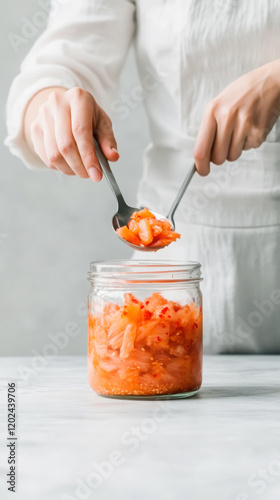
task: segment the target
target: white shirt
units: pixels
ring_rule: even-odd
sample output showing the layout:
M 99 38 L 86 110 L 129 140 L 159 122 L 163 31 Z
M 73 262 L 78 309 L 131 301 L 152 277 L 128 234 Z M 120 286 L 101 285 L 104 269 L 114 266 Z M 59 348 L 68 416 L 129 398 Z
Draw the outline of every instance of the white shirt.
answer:
M 204 109 L 207 103 L 236 78 L 270 61 L 280 58 L 280 4 L 277 0 L 217 1 L 195 0 L 60 0 L 60 9 L 50 17 L 48 28 L 37 41 L 22 65 L 21 72 L 13 83 L 8 102 L 8 136 L 5 144 L 31 168 L 40 168 L 44 166 L 26 147 L 22 133 L 22 117 L 29 99 L 39 90 L 48 86 L 81 87 L 91 92 L 108 114 L 125 114 L 126 106 L 116 100 L 116 89 L 119 75 L 129 46 L 134 43 L 142 87 L 135 90 L 135 97 L 143 98 L 150 124 L 151 142 L 144 154 L 143 175 L 139 190 L 138 203 L 166 214 L 182 182 L 187 169 L 191 167 L 194 144 Z M 155 255 L 154 258 L 190 258 L 201 262 L 205 271 L 204 300 L 206 349 L 211 352 L 280 352 L 280 306 L 271 301 L 280 286 L 280 124 L 278 120 L 262 148 L 244 153 L 236 163 L 213 167 L 211 175 L 205 178 L 195 175 L 177 212 L 177 227 L 182 233 L 182 241 Z M 270 301 L 269 313 L 261 312 L 263 301 Z

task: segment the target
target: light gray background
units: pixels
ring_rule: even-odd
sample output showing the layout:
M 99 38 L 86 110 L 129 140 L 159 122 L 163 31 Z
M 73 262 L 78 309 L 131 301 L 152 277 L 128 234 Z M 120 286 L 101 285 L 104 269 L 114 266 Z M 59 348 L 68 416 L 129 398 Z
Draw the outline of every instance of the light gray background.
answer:
M 59 350 L 59 354 L 80 354 L 86 352 L 86 323 L 82 305 L 86 303 L 86 297 L 88 289 L 87 276 L 90 261 L 97 259 L 124 258 L 132 253 L 114 236 L 111 227 L 111 217 L 115 210 L 115 202 L 105 180 L 95 186 L 90 180 L 63 176 L 48 170 L 37 173 L 30 171 L 2 145 L 6 132 L 4 113 L 9 87 L 14 76 L 18 73 L 21 60 L 35 42 L 35 36 L 20 46 L 16 53 L 8 38 L 9 33 L 21 34 L 25 16 L 31 23 L 34 15 L 42 10 L 37 0 L 11 0 L 2 4 L 0 24 L 1 42 L 0 52 L 1 64 L 1 142 L 0 146 L 1 168 L 0 231 L 0 303 L 1 307 L 0 328 L 0 355 L 28 355 L 40 353 L 49 341 L 48 334 L 62 332 L 70 321 L 82 330 L 75 338 L 71 338 L 66 349 Z M 135 203 L 137 185 L 141 171 L 141 158 L 143 150 L 148 141 L 148 126 L 142 103 L 133 108 L 125 120 L 113 120 L 121 159 L 114 169 L 120 185 L 129 203 Z M 120 91 L 129 93 L 138 80 L 133 54 L 130 53 L 121 78 Z

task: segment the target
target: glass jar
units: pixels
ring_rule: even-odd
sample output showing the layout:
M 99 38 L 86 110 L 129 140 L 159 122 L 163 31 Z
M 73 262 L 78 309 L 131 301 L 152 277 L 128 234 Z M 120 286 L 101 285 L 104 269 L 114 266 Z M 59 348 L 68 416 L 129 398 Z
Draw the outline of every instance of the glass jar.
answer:
M 93 262 L 90 267 L 89 280 L 91 285 L 88 298 L 88 372 L 90 387 L 100 395 L 127 398 L 155 399 L 182 398 L 193 395 L 199 390 L 202 380 L 202 295 L 200 290 L 201 272 L 201 265 L 195 262 L 159 261 L 128 261 L 114 260 Z

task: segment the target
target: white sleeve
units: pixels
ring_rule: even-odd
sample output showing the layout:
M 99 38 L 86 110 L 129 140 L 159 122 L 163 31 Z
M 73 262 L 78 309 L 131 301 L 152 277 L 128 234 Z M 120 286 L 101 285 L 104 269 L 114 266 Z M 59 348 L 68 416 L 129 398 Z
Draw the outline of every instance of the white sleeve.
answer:
M 119 76 L 126 54 L 134 33 L 134 17 L 135 5 L 133 0 L 60 0 L 59 4 L 53 0 L 53 9 L 50 14 L 48 25 L 46 29 L 36 42 L 22 64 L 20 73 L 13 81 L 7 101 L 7 124 L 8 134 L 5 143 L 13 154 L 17 156 L 31 169 L 41 168 L 45 166 L 36 155 L 31 153 L 25 142 L 23 134 L 23 119 L 26 106 L 32 97 L 40 90 L 48 87 L 57 86 L 68 88 L 78 86 L 90 92 L 105 111 L 110 115 L 112 101 L 115 95 Z

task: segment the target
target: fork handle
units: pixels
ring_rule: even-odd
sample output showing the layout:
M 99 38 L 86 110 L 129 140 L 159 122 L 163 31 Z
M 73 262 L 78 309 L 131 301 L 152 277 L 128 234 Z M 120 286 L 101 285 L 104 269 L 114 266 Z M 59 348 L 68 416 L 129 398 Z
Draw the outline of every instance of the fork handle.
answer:
M 193 176 L 196 171 L 196 168 L 195 163 L 193 166 L 187 174 L 187 175 L 175 199 L 166 217 L 171 221 L 174 227 L 175 227 L 174 219 L 174 215 L 181 200 Z

